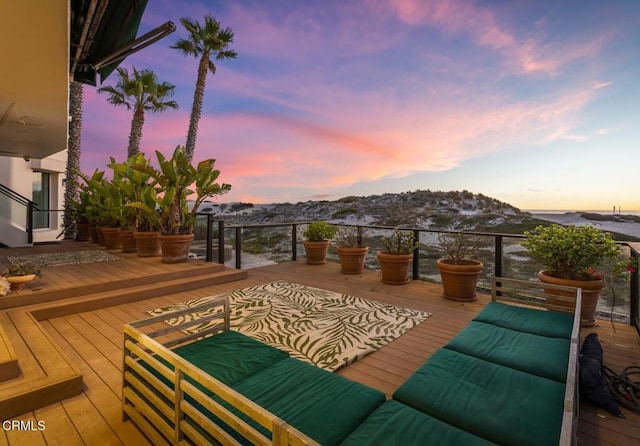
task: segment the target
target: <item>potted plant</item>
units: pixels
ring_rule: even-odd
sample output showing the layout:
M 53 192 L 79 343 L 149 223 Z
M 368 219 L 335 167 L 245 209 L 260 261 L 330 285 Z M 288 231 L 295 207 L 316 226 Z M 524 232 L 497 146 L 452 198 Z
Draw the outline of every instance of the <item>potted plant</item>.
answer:
M 206 198 L 227 193 L 232 187 L 228 184 L 220 184 L 216 182 L 220 172 L 214 168 L 215 160 L 209 159 L 201 161 L 194 167 L 191 163 L 183 147 L 177 146 L 171 158 L 166 158 L 161 152 L 156 151 L 158 170 L 148 164 L 134 164 L 133 168 L 149 176 L 152 182 L 151 187 L 144 189 L 141 201 L 130 205 L 140 208 L 146 208 L 145 215 L 155 218 L 154 222 L 161 230 L 160 243 L 162 248 L 163 262 L 170 263 L 186 261 L 193 236 L 193 230 L 199 207 Z M 187 199 L 195 194 L 191 206 Z
M 305 250 L 307 264 L 315 265 L 325 263 L 327 253 L 331 238 L 335 236 L 336 232 L 336 227 L 324 221 L 317 221 L 309 224 L 303 234 L 305 238 L 303 242 Z
M 409 266 L 412 262 L 415 249 L 417 248 L 418 244 L 413 232 L 409 230 L 402 230 L 395 228 L 392 235 L 383 239 L 384 250 L 377 253 L 377 258 L 381 268 L 382 282 L 390 284 L 404 284 L 409 282 Z
M 362 245 L 363 231 L 361 227 L 349 226 L 341 226 L 337 228 L 336 237 L 337 252 L 339 256 L 341 264 L 341 273 L 346 274 L 359 274 L 363 272 L 365 258 L 369 248 Z
M 445 258 L 437 260 L 436 265 L 440 273 L 443 289 L 443 294 L 445 298 L 457 301 L 471 301 L 476 300 L 476 288 L 478 279 L 483 269 L 483 263 L 472 259 L 479 249 L 481 240 L 479 237 L 458 232 L 456 233 L 439 233 L 438 238 L 440 246 L 446 254 Z
M 26 282 L 29 282 L 41 274 L 40 269 L 32 263 L 28 262 L 23 262 L 11 265 L 2 272 L 2 276 L 10 283 L 11 290 L 19 290 L 23 288 Z
M 604 273 L 600 270 L 608 261 L 612 261 L 613 265 L 608 273 L 614 276 L 627 277 L 634 270 L 631 262 L 620 260 L 620 247 L 612 238 L 610 234 L 592 226 L 581 226 L 552 224 L 548 226 L 539 225 L 532 231 L 525 232 L 526 241 L 521 244 L 529 251 L 532 259 L 542 265 L 544 269 L 537 274 L 540 282 L 578 287 L 582 289 L 581 325 L 586 326 L 593 326 L 595 322 L 595 313 L 599 296 L 605 285 Z M 562 301 L 553 304 L 561 305 Z M 551 292 L 557 294 L 562 292 Z

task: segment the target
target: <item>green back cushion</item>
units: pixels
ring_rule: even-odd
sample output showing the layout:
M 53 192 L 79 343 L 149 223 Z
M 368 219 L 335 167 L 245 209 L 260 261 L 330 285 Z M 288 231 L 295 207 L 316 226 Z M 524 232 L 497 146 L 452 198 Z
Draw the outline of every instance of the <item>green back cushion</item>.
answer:
M 265 344 L 235 331 L 227 331 L 172 350 L 178 355 L 227 385 L 231 385 L 281 360 L 289 357 L 288 353 Z
M 398 389 L 392 397 L 398 401 L 472 434 L 500 444 L 516 446 L 558 444 L 563 412 L 565 386 L 558 382 L 526 373 L 443 348 L 439 350 L 404 383 Z
M 418 445 L 484 446 L 495 444 L 486 440 L 468 433 L 405 405 L 390 399 L 377 409 L 351 434 L 345 440 L 341 445 L 346 446 L 361 446 L 380 445 L 395 446 Z
M 237 391 L 323 445 L 338 444 L 345 438 L 379 406 L 385 401 L 385 395 L 379 391 L 326 371 L 294 358 L 288 358 L 274 364 L 262 371 L 256 373 L 233 386 Z
M 486 306 L 473 320 L 488 323 L 501 327 L 542 336 L 559 338 L 570 339 L 573 325 L 573 316 L 570 314 L 551 311 L 543 311 L 529 308 L 525 308 L 496 302 L 490 302 Z
M 570 341 L 562 338 L 551 338 L 517 331 L 477 321 L 472 321 L 443 348 L 445 348 L 518 370 L 564 383 L 566 382 L 567 371 L 570 347 Z

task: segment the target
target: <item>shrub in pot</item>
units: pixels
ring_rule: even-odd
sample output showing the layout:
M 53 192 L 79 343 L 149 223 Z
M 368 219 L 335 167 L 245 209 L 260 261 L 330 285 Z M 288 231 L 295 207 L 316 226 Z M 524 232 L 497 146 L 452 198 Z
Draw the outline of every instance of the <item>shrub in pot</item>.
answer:
M 337 252 L 339 256 L 341 264 L 341 273 L 346 274 L 359 274 L 363 272 L 365 258 L 369 248 L 362 245 L 363 231 L 362 227 L 348 226 L 341 226 L 337 228 L 336 237 Z
M 144 189 L 141 201 L 130 205 L 134 207 L 146 208 L 145 215 L 155 218 L 154 222 L 161 230 L 160 242 L 162 246 L 163 256 L 163 261 L 168 263 L 179 262 L 187 260 L 198 210 L 206 198 L 226 194 L 232 187 L 228 184 L 220 184 L 216 182 L 221 171 L 214 169 L 215 159 L 207 159 L 199 162 L 196 167 L 192 165 L 182 146 L 177 146 L 170 158 L 166 158 L 161 152 L 156 151 L 158 169 L 148 164 L 135 164 L 130 167 L 150 176 L 152 186 Z M 193 202 L 190 208 L 188 201 L 190 196 Z
M 303 243 L 306 255 L 306 262 L 311 265 L 324 264 L 326 261 L 326 257 L 331 238 L 335 236 L 336 232 L 336 227 L 324 221 L 317 221 L 309 224 L 303 234 L 305 239 Z
M 445 258 L 437 260 L 436 265 L 440 273 L 443 289 L 443 296 L 448 299 L 458 301 L 471 301 L 476 300 L 476 288 L 478 279 L 483 269 L 483 263 L 473 259 L 479 248 L 482 240 L 480 237 L 459 232 L 455 233 L 438 233 L 438 238 L 440 246 L 446 254 Z
M 404 284 L 409 282 L 409 267 L 412 262 L 414 254 L 413 253 L 418 246 L 418 242 L 415 237 L 413 232 L 409 230 L 402 230 L 395 228 L 391 236 L 385 237 L 382 241 L 384 249 L 376 254 L 377 259 L 381 267 L 381 272 L 382 282 L 390 284 Z
M 635 268 L 630 260 L 620 260 L 620 246 L 614 241 L 609 233 L 589 225 L 583 226 L 553 224 L 548 226 L 539 225 L 532 231 L 525 232 L 526 241 L 521 244 L 528 249 L 532 259 L 545 268 L 537 274 L 540 282 L 572 286 L 582 288 L 581 325 L 592 327 L 595 323 L 595 313 L 599 296 L 605 285 L 604 275 L 627 277 Z M 549 302 L 554 305 L 563 306 L 563 301 Z M 605 272 L 601 271 L 602 267 L 609 269 Z M 607 262 L 611 263 L 610 268 L 606 267 Z M 554 295 L 556 291 L 548 291 Z
M 34 264 L 29 262 L 22 262 L 11 265 L 2 272 L 2 275 L 10 285 L 10 290 L 19 290 L 23 288 L 26 283 L 38 277 L 41 273 L 40 268 Z

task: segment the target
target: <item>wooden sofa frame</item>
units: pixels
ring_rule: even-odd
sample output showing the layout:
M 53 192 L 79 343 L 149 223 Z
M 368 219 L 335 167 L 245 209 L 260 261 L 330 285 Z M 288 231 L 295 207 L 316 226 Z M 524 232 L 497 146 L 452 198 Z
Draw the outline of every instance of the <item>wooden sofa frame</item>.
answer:
M 201 305 L 124 325 L 123 370 L 123 386 L 122 399 L 124 420 L 131 419 L 154 444 L 207 444 L 211 441 L 204 435 L 209 435 L 224 445 L 240 444 L 236 440 L 191 402 L 196 402 L 256 445 L 318 445 L 314 440 L 247 398 L 174 353 L 170 348 L 229 330 L 229 303 L 225 297 Z M 568 310 L 546 303 L 551 291 L 562 291 L 571 295 L 567 297 L 552 296 L 557 301 L 564 301 L 573 306 L 574 320 L 570 348 L 560 445 L 567 446 L 576 443 L 577 407 L 577 388 L 581 291 L 577 288 L 502 278 L 492 278 L 491 301 L 564 311 Z M 201 391 L 194 385 L 194 381 L 269 431 L 270 439 L 236 414 Z M 184 330 L 206 322 L 211 323 L 210 327 L 195 334 L 185 334 Z M 169 327 L 164 320 L 186 315 L 185 322 Z M 193 319 L 187 316 L 205 311 L 212 311 L 208 316 Z M 160 379 L 159 374 L 173 385 L 168 385 Z
M 122 398 L 124 420 L 131 419 L 155 445 L 184 444 L 209 444 L 210 440 L 205 437 L 198 427 L 224 445 L 235 445 L 240 443 L 189 401 L 195 401 L 233 428 L 254 444 L 259 445 L 317 445 L 318 443 L 253 402 L 174 353 L 169 348 L 229 330 L 229 303 L 225 297 L 205 304 L 124 325 L 123 393 Z M 270 439 L 231 411 L 198 389 L 187 377 L 196 382 L 271 432 Z M 175 326 L 168 326 L 163 322 L 169 318 L 183 316 L 213 309 L 214 314 L 185 322 Z M 212 326 L 196 334 L 185 334 L 182 330 L 198 325 L 208 321 Z M 174 385 L 169 386 L 156 376 L 161 375 Z M 148 366 L 141 365 L 140 360 L 144 361 Z
M 566 446 L 577 444 L 578 392 L 577 380 L 579 375 L 580 327 L 582 292 L 580 288 L 497 277 L 493 277 L 491 281 L 491 301 L 536 307 L 554 311 L 568 312 L 566 306 L 572 307 L 573 325 L 570 342 L 570 350 L 567 374 L 565 385 L 565 392 L 563 418 L 559 445 Z M 558 296 L 552 291 L 559 291 L 567 294 L 567 296 Z M 560 305 L 556 305 L 547 302 L 550 297 Z

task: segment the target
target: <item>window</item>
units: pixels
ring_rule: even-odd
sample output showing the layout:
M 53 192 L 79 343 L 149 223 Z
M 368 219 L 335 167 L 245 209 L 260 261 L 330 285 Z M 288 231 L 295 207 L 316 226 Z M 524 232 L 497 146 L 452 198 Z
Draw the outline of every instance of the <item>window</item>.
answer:
M 32 200 L 38 210 L 34 212 L 33 225 L 34 229 L 45 228 L 49 227 L 50 194 L 50 174 L 45 172 L 39 172 L 33 171 L 33 177 Z

